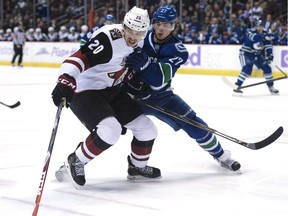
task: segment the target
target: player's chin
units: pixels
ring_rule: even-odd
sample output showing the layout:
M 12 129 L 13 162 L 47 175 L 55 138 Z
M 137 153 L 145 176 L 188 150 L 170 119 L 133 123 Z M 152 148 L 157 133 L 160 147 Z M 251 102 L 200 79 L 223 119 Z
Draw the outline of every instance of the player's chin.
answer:
M 133 40 L 129 39 L 127 40 L 127 44 L 129 47 L 133 47 L 137 45 L 138 41 L 137 40 Z

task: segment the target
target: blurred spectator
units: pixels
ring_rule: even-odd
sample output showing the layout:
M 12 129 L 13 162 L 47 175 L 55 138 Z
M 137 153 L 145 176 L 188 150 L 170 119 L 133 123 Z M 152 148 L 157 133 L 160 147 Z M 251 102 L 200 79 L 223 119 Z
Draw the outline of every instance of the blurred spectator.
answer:
M 34 34 L 34 29 L 33 28 L 29 28 L 27 32 L 26 33 L 26 40 L 29 41 L 35 41 Z
M 237 34 L 237 40 L 239 40 L 239 42 L 241 45 L 244 41 L 246 34 L 247 28 L 244 24 L 243 26 L 243 22 L 240 18 L 236 19 L 233 27 L 232 28 L 232 32 Z
M 86 25 L 82 25 L 81 27 L 80 38 L 84 37 L 84 36 L 88 31 L 88 26 Z
M 54 42 L 59 41 L 59 37 L 57 32 L 55 31 L 54 27 L 50 26 L 48 29 L 48 35 L 47 33 L 48 41 L 50 42 Z
M 266 19 L 264 22 L 264 28 L 267 32 L 269 30 L 272 24 L 272 18 L 271 14 L 267 14 Z
M 210 35 L 208 40 L 207 43 L 210 44 L 223 44 L 223 37 L 221 33 L 220 35 L 215 27 L 214 30 L 213 28 L 210 34 L 212 35 Z
M 102 24 L 98 25 L 97 25 L 92 29 L 85 34 L 80 40 L 80 47 L 84 46 L 84 45 L 91 37 L 94 31 L 98 30 L 98 29 L 104 25 L 114 24 L 116 20 L 115 21 L 115 17 L 111 14 L 109 14 L 105 15 L 102 19 Z
M 254 1 L 254 3 L 253 1 L 254 5 L 250 11 L 249 12 L 249 19 L 251 23 L 253 23 L 257 20 L 261 19 L 263 14 L 263 9 L 258 1 Z
M 4 30 L 2 29 L 0 29 L 0 41 L 5 41 Z
M 66 26 L 61 26 L 60 29 L 59 33 L 58 31 L 59 40 L 60 42 L 64 42 L 69 41 L 68 38 L 68 32 Z
M 71 28 L 70 26 L 68 37 L 68 41 L 73 42 L 78 42 L 80 39 L 79 34 L 80 33 L 76 32 L 76 28 L 72 26 Z
M 279 33 L 277 34 L 279 34 L 279 38 L 278 43 L 280 45 L 286 45 L 287 47 L 288 43 L 288 31 L 286 26 L 281 29 L 279 29 Z
M 41 28 L 36 28 L 34 34 L 35 41 L 39 42 L 42 41 L 40 42 L 47 41 L 48 39 L 48 38 L 46 34 L 42 32 Z
M 223 39 L 225 44 L 240 44 L 240 39 L 239 39 L 237 34 L 236 32 L 232 32 L 232 30 L 229 26 L 227 29 L 227 31 L 224 36 Z
M 12 41 L 12 29 L 11 28 L 7 28 L 5 34 L 4 33 L 5 41 Z

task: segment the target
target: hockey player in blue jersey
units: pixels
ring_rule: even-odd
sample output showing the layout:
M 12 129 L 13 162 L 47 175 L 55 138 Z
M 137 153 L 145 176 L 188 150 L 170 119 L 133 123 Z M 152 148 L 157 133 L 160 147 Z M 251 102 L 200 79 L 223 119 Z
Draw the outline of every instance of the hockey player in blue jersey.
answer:
M 273 55 L 272 42 L 268 33 L 264 28 L 264 22 L 261 20 L 256 20 L 254 28 L 248 30 L 246 37 L 240 51 L 239 57 L 242 69 L 235 83 L 238 87 L 233 91 L 236 93 L 243 93 L 240 88 L 243 83 L 252 73 L 253 65 L 255 65 L 264 72 L 264 75 L 267 81 L 273 79 L 272 70 L 269 63 L 273 61 L 274 56 Z M 279 92 L 274 86 L 274 82 L 272 81 L 267 83 L 268 88 L 271 94 L 278 94 Z
M 188 52 L 184 45 L 173 36 L 173 32 L 175 28 L 177 17 L 176 8 L 172 5 L 161 5 L 154 13 L 152 19 L 152 30 L 146 35 L 142 49 L 138 48 L 126 58 L 126 66 L 134 71 L 128 76 L 128 80 L 126 86 L 128 92 L 136 97 L 148 102 L 177 113 L 202 124 L 207 125 L 186 102 L 177 95 L 173 93 L 171 86 L 172 79 L 180 66 L 185 63 L 188 57 Z M 206 151 L 224 167 L 230 170 L 235 171 L 240 169 L 240 163 L 231 158 L 229 151 L 224 151 L 221 145 L 214 134 L 181 121 L 157 111 L 144 105 L 140 104 L 145 114 L 154 116 L 168 124 L 176 131 L 182 129 Z
M 104 21 L 102 26 L 96 26 L 89 31 L 81 38 L 80 43 L 80 47 L 84 46 L 86 43 L 91 37 L 94 31 L 98 30 L 100 28 L 105 25 L 114 24 L 115 24 L 115 17 L 113 15 L 109 14 L 107 14 L 107 15 L 103 17 Z

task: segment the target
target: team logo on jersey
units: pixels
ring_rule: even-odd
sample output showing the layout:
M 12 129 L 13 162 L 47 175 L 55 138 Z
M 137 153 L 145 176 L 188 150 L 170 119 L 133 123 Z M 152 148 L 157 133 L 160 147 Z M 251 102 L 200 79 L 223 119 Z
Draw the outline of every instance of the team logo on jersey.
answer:
M 124 78 L 128 71 L 128 68 L 123 67 L 121 70 L 114 72 L 108 73 L 108 77 L 112 79 L 114 79 L 113 86 L 118 84 L 123 81 Z
M 187 50 L 184 44 L 180 43 L 176 43 L 175 45 L 176 49 L 180 52 L 187 52 Z
M 122 34 L 120 30 L 116 28 L 113 29 L 109 31 L 111 36 L 112 40 L 116 40 L 117 39 L 122 38 Z

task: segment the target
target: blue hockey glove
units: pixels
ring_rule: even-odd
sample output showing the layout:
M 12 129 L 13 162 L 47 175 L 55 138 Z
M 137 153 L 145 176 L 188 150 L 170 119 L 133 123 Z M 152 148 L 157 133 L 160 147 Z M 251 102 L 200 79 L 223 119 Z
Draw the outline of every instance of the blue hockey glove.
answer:
M 64 105 L 68 108 L 74 96 L 74 94 L 76 87 L 76 83 L 75 79 L 71 76 L 67 74 L 62 74 L 64 75 L 59 76 L 57 84 L 52 92 L 52 97 L 53 101 L 56 106 L 59 106 L 62 100 L 62 98 L 65 98 L 66 100 L 66 104 Z
M 272 63 L 274 58 L 273 54 L 269 54 L 271 55 L 268 55 L 267 60 L 270 65 L 271 61 Z
M 125 66 L 131 69 L 132 69 L 137 72 L 145 70 L 148 66 L 150 62 L 149 57 L 141 48 L 137 47 L 130 55 L 126 57 L 125 64 Z

